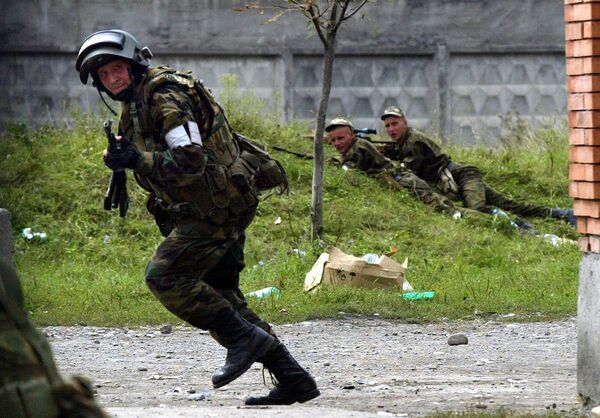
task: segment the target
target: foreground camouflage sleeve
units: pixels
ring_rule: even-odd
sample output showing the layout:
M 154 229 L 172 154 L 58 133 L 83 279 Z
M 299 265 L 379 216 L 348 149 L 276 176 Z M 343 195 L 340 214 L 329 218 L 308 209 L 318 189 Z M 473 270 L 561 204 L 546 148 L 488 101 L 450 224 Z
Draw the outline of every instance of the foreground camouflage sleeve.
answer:
M 160 182 L 186 182 L 189 176 L 202 175 L 207 164 L 207 156 L 202 146 L 195 144 L 191 144 L 186 146 L 170 149 L 164 146 L 156 146 L 153 151 L 142 152 L 142 157 L 136 169 L 140 174 L 151 177 Z M 176 86 L 165 86 L 155 91 L 150 104 L 150 118 L 163 143 L 168 132 L 177 127 L 191 121 L 201 125 L 200 121 L 195 120 L 192 101 L 188 95 Z

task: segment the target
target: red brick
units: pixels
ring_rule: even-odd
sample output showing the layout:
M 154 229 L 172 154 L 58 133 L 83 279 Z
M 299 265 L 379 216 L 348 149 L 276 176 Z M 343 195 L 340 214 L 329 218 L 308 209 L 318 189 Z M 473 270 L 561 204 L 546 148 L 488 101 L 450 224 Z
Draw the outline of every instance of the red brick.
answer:
M 567 75 L 595 74 L 600 73 L 600 56 L 590 57 L 568 58 L 566 61 L 566 69 Z
M 568 95 L 568 110 L 585 110 L 600 109 L 600 93 L 574 93 Z
M 600 201 L 594 200 L 587 200 L 575 199 L 573 205 L 574 213 L 578 218 L 579 222 L 579 217 L 583 217 L 600 218 Z
M 588 243 L 589 251 L 596 253 L 600 253 L 600 237 L 594 236 L 589 236 L 588 239 Z
M 599 38 L 600 36 L 600 21 L 585 21 L 587 22 L 583 22 L 582 27 L 583 31 L 582 32 L 582 37 L 585 38 Z
M 583 23 L 581 22 L 576 22 L 574 23 L 567 23 L 565 29 L 565 39 L 568 40 L 578 40 L 583 38 Z
M 591 128 L 600 127 L 600 111 L 585 110 L 583 111 L 573 111 L 569 112 L 568 117 L 569 127 L 574 128 Z
M 566 41 L 566 57 L 582 57 L 595 56 L 600 55 L 600 45 L 592 39 L 584 39 L 580 40 Z
M 573 198 L 586 199 L 600 199 L 600 182 L 571 181 L 569 185 L 569 196 Z
M 600 147 L 590 146 L 569 146 L 569 161 L 576 163 L 600 163 Z
M 569 93 L 579 93 L 600 91 L 600 75 L 593 75 L 583 74 L 585 75 L 569 76 L 567 82 L 567 88 Z M 600 42 L 597 43 L 600 45 Z
M 600 164 L 569 164 L 569 179 L 572 181 L 581 181 L 596 182 L 600 181 Z
M 596 218 L 588 218 L 587 221 L 587 225 L 586 229 L 588 234 L 599 235 L 600 235 L 600 219 Z
M 589 146 L 600 145 L 600 129 L 590 129 L 574 128 L 569 130 L 569 143 L 572 145 L 587 145 Z
M 576 220 L 576 231 L 581 234 L 586 234 L 587 232 L 587 219 L 589 218 L 582 217 L 578 217 Z
M 568 22 L 596 20 L 600 19 L 600 3 L 578 3 L 565 6 L 565 20 Z
M 566 74 L 569 75 L 574 75 L 585 74 L 587 73 L 583 71 L 583 58 L 567 58 L 566 61 Z
M 567 98 L 567 108 L 569 111 L 578 110 L 584 110 L 586 109 L 584 101 L 584 94 L 582 93 L 577 93 L 575 94 L 569 94 Z
M 578 243 L 579 249 L 581 252 L 590 252 L 591 248 L 590 244 L 589 237 L 585 236 L 583 236 L 578 239 Z
M 580 251 L 585 252 L 589 252 L 600 253 L 600 237 L 596 236 L 584 236 L 579 238 L 579 247 Z
M 600 237 L 594 236 L 589 236 L 588 238 L 589 246 L 589 250 L 592 252 L 596 253 L 600 253 Z

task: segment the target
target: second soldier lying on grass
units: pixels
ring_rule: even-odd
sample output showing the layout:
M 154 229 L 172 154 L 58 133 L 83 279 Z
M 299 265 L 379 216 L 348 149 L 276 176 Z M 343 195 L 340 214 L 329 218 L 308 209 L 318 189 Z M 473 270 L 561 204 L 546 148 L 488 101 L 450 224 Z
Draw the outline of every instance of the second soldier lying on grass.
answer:
M 498 208 L 519 216 L 544 218 L 549 217 L 564 220 L 574 227 L 575 219 L 572 209 L 553 208 L 514 201 L 486 184 L 480 171 L 477 167 L 471 165 L 454 163 L 448 155 L 444 153 L 438 145 L 424 134 L 409 127 L 403 111 L 397 105 L 385 109 L 381 117 L 387 132 L 392 140 L 392 144 L 381 149 L 384 155 L 409 169 L 419 177 L 440 190 L 447 197 L 454 201 L 462 201 L 466 208 L 486 213 L 496 213 Z

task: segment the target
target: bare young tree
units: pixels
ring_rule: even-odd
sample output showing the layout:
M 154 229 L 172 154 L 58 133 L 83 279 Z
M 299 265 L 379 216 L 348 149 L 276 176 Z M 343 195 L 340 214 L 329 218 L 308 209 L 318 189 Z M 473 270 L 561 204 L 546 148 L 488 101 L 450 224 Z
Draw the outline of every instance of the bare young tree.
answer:
M 352 18 L 364 5 L 373 0 L 287 0 L 287 2 L 278 2 L 270 6 L 257 3 L 250 3 L 245 7 L 256 9 L 278 9 L 278 13 L 268 21 L 275 21 L 288 12 L 299 12 L 311 23 L 323 45 L 324 50 L 323 63 L 323 81 L 317 114 L 314 141 L 314 161 L 312 185 L 311 222 L 311 236 L 313 240 L 322 239 L 324 227 L 323 220 L 323 185 L 324 163 L 323 140 L 326 114 L 330 95 L 337 33 L 342 23 Z

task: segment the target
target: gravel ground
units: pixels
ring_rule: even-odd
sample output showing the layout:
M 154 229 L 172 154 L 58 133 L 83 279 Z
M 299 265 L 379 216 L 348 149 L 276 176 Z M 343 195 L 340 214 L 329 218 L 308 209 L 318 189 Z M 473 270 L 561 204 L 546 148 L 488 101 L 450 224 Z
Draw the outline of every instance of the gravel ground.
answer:
M 442 322 L 427 325 L 407 324 L 374 318 L 344 317 L 276 326 L 276 331 L 292 353 L 315 376 L 322 393 L 319 398 L 301 406 L 278 408 L 243 408 L 243 399 L 249 395 L 268 391 L 263 382 L 262 368 L 257 363 L 244 375 L 224 388 L 213 390 L 210 384 L 211 373 L 224 361 L 225 350 L 216 344 L 207 333 L 188 327 L 164 327 L 147 327 L 141 328 L 49 327 L 44 329 L 53 347 L 59 367 L 65 374 L 82 374 L 92 379 L 97 389 L 99 402 L 117 417 L 158 416 L 167 417 L 204 416 L 315 416 L 423 416 L 438 411 L 493 411 L 502 408 L 524 413 L 544 414 L 554 412 L 570 415 L 585 414 L 578 402 L 576 387 L 576 318 L 556 322 L 510 323 L 503 320 Z M 449 346 L 448 336 L 463 332 L 468 338 L 468 345 Z

